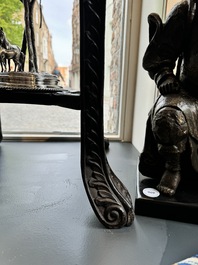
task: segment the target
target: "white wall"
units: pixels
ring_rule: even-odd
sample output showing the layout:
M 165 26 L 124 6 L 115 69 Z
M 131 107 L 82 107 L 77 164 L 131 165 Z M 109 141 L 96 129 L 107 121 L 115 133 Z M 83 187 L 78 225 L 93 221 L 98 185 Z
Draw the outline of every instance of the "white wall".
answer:
M 146 122 L 148 115 L 148 113 L 154 102 L 156 92 L 155 87 L 154 81 L 150 79 L 147 72 L 142 68 L 142 59 L 146 49 L 148 45 L 149 36 L 148 35 L 148 25 L 147 18 L 149 14 L 154 12 L 159 14 L 162 18 L 163 14 L 164 4 L 165 0 L 143 0 L 142 3 L 141 28 L 140 26 L 140 38 L 138 56 L 137 75 L 135 93 L 134 109 L 134 113 L 132 127 L 132 136 L 131 140 L 133 144 L 139 152 L 141 152 L 144 144 L 144 138 L 145 134 Z

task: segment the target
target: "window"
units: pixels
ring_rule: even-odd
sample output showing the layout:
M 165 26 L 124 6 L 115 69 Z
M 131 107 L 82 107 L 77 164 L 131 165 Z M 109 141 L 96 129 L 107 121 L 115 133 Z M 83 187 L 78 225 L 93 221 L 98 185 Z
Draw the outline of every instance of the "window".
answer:
M 48 44 L 47 37 L 44 37 L 43 40 L 43 58 L 44 60 L 48 59 Z
M 39 46 L 39 35 L 37 31 L 36 33 L 36 40 L 35 40 L 36 42 L 36 46 Z
M 36 7 L 35 14 L 35 19 L 37 25 L 39 22 L 39 18 L 38 9 Z
M 76 90 L 80 90 L 80 59 L 79 0 L 57 0 L 55 6 L 53 1 L 42 0 L 42 13 L 41 15 L 38 0 L 35 4 L 35 17 L 36 45 L 38 60 L 39 71 L 43 71 L 51 73 L 56 64 L 64 78 L 64 82 L 60 79 L 60 84 L 65 89 Z M 125 6 L 125 0 L 107 0 L 106 9 L 106 24 L 105 47 L 105 69 L 104 92 L 104 129 L 106 135 L 118 136 L 120 123 L 121 98 L 123 41 L 123 32 Z M 39 135 L 44 134 L 73 135 L 78 135 L 80 131 L 80 115 L 79 111 L 64 109 L 54 106 L 40 106 L 16 104 L 1 104 L 2 126 L 4 135 L 25 134 Z M 43 16 L 42 26 L 40 29 L 40 21 Z

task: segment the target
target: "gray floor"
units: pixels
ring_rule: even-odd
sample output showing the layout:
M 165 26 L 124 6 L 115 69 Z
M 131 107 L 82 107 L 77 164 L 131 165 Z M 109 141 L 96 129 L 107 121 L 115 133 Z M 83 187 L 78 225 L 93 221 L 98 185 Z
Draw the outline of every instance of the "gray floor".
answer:
M 136 216 L 133 226 L 117 230 L 108 230 L 99 223 L 90 206 L 83 187 L 80 170 L 80 145 L 77 141 L 73 143 L 67 142 L 60 143 L 52 142 L 2 142 L 0 152 L 0 254 L 0 265 L 6 265 L 10 264 L 17 265 L 168 265 L 192 255 L 198 252 L 198 226 L 189 224 L 138 216 Z M 136 181 L 136 167 L 138 154 L 131 144 L 123 143 L 111 143 L 108 155 L 108 159 L 113 170 L 128 188 L 134 201 Z

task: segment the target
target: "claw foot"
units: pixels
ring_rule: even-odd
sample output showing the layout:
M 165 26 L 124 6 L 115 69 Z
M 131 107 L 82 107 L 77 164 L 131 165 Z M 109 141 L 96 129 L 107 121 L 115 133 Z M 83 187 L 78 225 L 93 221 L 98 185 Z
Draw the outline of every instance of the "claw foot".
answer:
M 158 190 L 164 194 L 169 196 L 173 196 L 174 195 L 176 191 L 178 186 L 181 179 L 181 172 L 179 171 L 172 171 L 166 170 L 163 175 L 159 184 L 157 187 Z

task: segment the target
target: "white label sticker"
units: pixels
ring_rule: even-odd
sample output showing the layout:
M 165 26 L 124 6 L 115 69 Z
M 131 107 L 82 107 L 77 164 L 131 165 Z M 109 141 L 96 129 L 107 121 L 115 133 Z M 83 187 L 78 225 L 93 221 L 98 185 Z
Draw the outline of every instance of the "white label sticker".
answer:
M 146 188 L 143 190 L 143 194 L 147 196 L 148 197 L 155 198 L 159 196 L 160 195 L 159 191 L 153 188 Z

